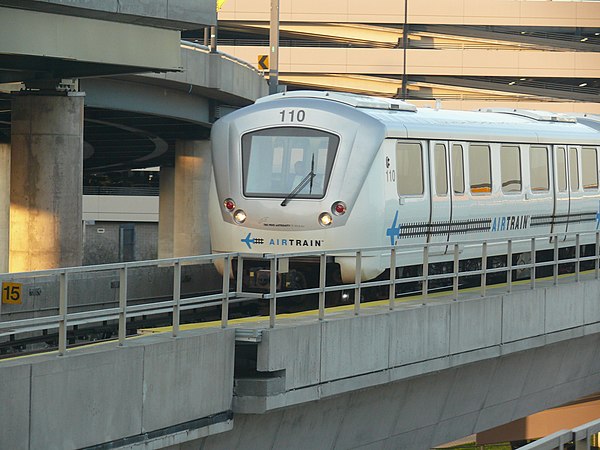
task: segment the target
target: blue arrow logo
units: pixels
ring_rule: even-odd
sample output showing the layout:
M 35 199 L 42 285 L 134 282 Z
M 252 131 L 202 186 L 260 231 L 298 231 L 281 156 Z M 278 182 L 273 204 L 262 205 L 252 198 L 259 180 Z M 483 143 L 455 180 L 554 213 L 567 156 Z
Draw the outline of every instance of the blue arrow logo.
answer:
M 386 236 L 390 237 L 390 241 L 392 246 L 396 244 L 396 240 L 400 235 L 401 225 L 397 224 L 398 218 L 398 211 L 396 211 L 391 227 L 386 230 Z
M 251 249 L 251 244 L 255 243 L 255 239 L 253 238 L 251 238 L 251 233 L 248 233 L 248 234 L 245 239 L 241 239 L 241 242 L 245 242 L 249 249 Z

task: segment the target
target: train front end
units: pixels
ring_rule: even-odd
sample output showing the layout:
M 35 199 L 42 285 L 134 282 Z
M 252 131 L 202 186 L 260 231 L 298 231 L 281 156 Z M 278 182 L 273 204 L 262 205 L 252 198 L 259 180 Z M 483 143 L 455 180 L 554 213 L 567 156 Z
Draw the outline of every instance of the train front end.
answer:
M 361 242 L 369 233 L 369 226 L 352 213 L 385 133 L 379 122 L 348 104 L 327 99 L 325 93 L 290 93 L 271 96 L 226 116 L 215 123 L 211 135 L 214 173 L 210 215 L 212 251 L 217 252 L 240 252 L 248 254 L 293 253 L 355 247 L 373 242 Z M 300 289 L 311 285 L 318 272 L 318 258 L 292 258 L 285 282 L 285 289 Z M 269 283 L 267 267 L 264 262 L 250 259 L 245 262 L 244 285 L 251 289 L 266 289 Z M 328 279 L 341 278 L 333 263 L 328 268 Z

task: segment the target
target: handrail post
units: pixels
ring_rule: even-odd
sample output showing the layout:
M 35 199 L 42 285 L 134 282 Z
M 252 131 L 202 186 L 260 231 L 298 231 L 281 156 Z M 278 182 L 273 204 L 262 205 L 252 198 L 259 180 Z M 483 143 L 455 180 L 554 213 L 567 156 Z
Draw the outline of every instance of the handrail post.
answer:
M 173 337 L 175 337 L 179 334 L 180 316 L 180 308 L 181 286 L 181 264 L 179 260 L 174 263 L 173 278 L 173 302 L 172 333 Z
M 423 276 L 422 283 L 422 296 L 423 300 L 427 299 L 428 295 L 428 277 L 429 255 L 429 245 L 425 244 L 423 253 L 422 276 Z
M 270 328 L 274 328 L 275 324 L 276 312 L 276 292 L 277 284 L 276 286 L 277 278 L 277 270 L 276 272 L 277 264 L 277 259 L 274 255 L 270 262 L 270 288 L 269 311 L 269 324 Z
M 454 269 L 453 278 L 453 299 L 458 300 L 459 277 L 460 270 L 459 259 L 459 244 L 454 243 L 454 258 L 453 271 Z
M 396 247 L 392 247 L 390 255 L 390 275 L 389 298 L 389 310 L 393 310 L 395 306 L 395 290 L 396 282 L 395 284 L 396 278 Z
M 576 265 L 575 267 L 576 271 L 576 282 L 580 282 L 580 260 L 581 256 L 580 245 L 580 235 L 578 232 L 576 235 L 576 247 L 575 251 Z
M 319 260 L 319 298 L 318 302 L 319 311 L 318 316 L 320 321 L 324 320 L 325 310 L 325 297 L 326 275 L 326 257 L 325 253 L 321 253 Z
M 594 275 L 597 281 L 599 274 L 600 276 L 600 232 L 596 230 L 596 251 L 594 254 L 596 255 L 596 259 L 594 261 Z
M 486 275 L 487 267 L 487 241 L 485 241 L 482 245 L 482 262 L 481 285 L 481 296 L 485 298 L 486 292 L 486 287 L 487 279 Z
M 507 242 L 507 292 L 510 293 L 512 292 L 512 259 L 513 255 L 512 246 L 512 241 L 510 238 Z
M 67 343 L 67 315 L 68 307 L 67 303 L 68 295 L 68 277 L 67 272 L 64 271 L 60 273 L 59 280 L 59 317 L 60 315 L 58 338 L 58 355 L 62 356 L 66 353 Z
M 229 303 L 230 275 L 230 271 L 231 259 L 229 255 L 225 257 L 224 262 L 223 278 L 222 287 L 223 291 L 222 292 L 223 296 L 221 312 L 221 327 L 226 329 L 228 325 Z
M 243 259 L 242 255 L 238 255 L 237 258 L 237 272 L 236 287 L 236 291 L 238 294 L 242 292 L 243 286 Z
M 126 315 L 127 301 L 128 279 L 128 269 L 127 265 L 119 269 L 119 311 L 118 334 L 118 345 L 123 346 L 125 341 L 126 335 Z
M 362 253 L 359 249 L 356 253 L 356 263 L 355 284 L 357 285 L 355 289 L 354 308 L 354 315 L 359 315 L 360 309 L 361 284 L 362 260 Z
M 535 289 L 536 281 L 536 247 L 535 238 L 534 236 L 531 240 L 531 277 L 530 275 L 531 283 L 531 289 Z
M 553 254 L 554 258 L 553 273 L 553 283 L 555 286 L 558 284 L 559 262 L 558 236 L 559 235 L 555 235 L 554 238 L 554 249 Z

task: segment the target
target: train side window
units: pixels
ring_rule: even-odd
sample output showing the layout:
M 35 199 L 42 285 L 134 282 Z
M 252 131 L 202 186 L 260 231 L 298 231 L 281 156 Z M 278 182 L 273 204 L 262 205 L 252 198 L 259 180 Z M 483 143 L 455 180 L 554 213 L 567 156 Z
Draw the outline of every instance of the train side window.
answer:
M 521 192 L 522 188 L 521 165 L 520 148 L 517 146 L 502 145 L 500 150 L 501 162 L 501 175 L 502 191 L 505 193 L 512 193 Z
M 436 194 L 439 196 L 446 196 L 448 192 L 447 167 L 446 153 L 446 149 L 445 145 L 441 144 L 436 144 L 434 148 L 434 161 L 435 183 Z
M 491 176 L 491 170 L 490 145 L 473 144 L 469 144 L 469 167 L 470 189 L 472 194 L 490 194 L 492 189 Z
M 549 191 L 549 171 L 548 152 L 546 147 L 541 147 L 531 146 L 529 151 L 530 171 L 530 176 L 531 192 L 538 192 Z
M 579 182 L 578 152 L 578 149 L 574 147 L 569 147 L 569 164 L 570 186 L 571 192 L 575 192 L 579 190 L 580 183 Z
M 457 144 L 453 144 L 451 153 L 452 165 L 452 174 L 453 190 L 455 194 L 464 194 L 465 190 L 464 175 L 464 166 L 463 149 L 462 145 Z
M 597 150 L 595 147 L 583 147 L 581 152 L 582 164 L 582 177 L 583 185 L 584 189 L 598 189 L 598 173 Z
M 397 183 L 397 192 L 399 196 L 416 195 L 422 195 L 424 192 L 423 169 L 422 148 L 420 143 L 412 143 L 398 142 L 396 149 L 396 161 Z
M 567 192 L 566 162 L 566 152 L 564 147 L 558 147 L 556 150 L 556 157 L 557 183 L 557 187 L 559 192 Z

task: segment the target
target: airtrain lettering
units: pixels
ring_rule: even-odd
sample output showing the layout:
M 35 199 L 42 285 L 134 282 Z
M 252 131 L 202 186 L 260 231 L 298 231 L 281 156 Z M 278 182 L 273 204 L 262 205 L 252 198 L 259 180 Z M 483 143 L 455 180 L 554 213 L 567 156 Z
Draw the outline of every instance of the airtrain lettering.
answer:
M 303 239 L 305 240 L 297 239 L 270 239 L 269 245 L 273 246 L 275 245 L 284 246 L 307 247 L 321 247 L 323 240 Z
M 527 215 L 523 215 L 519 216 L 511 216 L 493 217 L 490 231 L 494 232 L 499 231 L 504 231 L 519 230 L 529 228 L 531 216 Z

